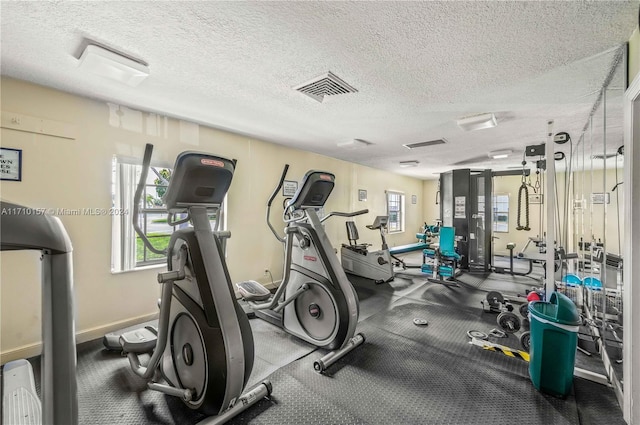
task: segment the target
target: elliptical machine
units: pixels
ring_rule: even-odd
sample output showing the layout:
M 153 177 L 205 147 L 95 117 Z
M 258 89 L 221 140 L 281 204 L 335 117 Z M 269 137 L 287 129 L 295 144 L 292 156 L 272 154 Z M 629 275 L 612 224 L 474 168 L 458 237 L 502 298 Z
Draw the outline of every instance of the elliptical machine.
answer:
M 280 237 L 270 222 L 271 204 L 283 185 L 289 165 L 285 165 L 279 183 L 268 201 L 266 217 L 268 226 L 274 235 L 284 246 L 285 251 L 283 280 L 274 295 L 257 281 L 247 281 L 236 284 L 240 293 L 258 317 L 282 328 L 287 332 L 318 347 L 335 350 L 314 362 L 314 369 L 320 373 L 365 341 L 364 334 L 355 334 L 359 311 L 359 302 L 356 292 L 344 273 L 333 248 L 324 230 L 323 222 L 332 216 L 351 217 L 369 212 L 365 210 L 352 213 L 332 212 L 320 219 L 315 211 L 324 205 L 334 187 L 335 177 L 332 173 L 311 170 L 307 172 L 293 197 L 287 203 L 282 217 L 286 224 L 285 237 Z
M 168 213 L 168 225 L 177 225 L 189 222 L 194 226 L 173 231 L 167 250 L 168 272 L 158 273 L 158 282 L 163 284 L 156 346 L 146 366 L 141 364 L 138 354 L 149 352 L 148 342 L 140 340 L 140 331 L 124 333 L 120 338 L 120 343 L 135 373 L 148 381 L 148 388 L 178 397 L 190 408 L 212 416 L 204 421 L 209 424 L 221 424 L 235 416 L 271 393 L 271 383 L 265 380 L 247 393 L 241 394 L 253 368 L 254 352 L 253 337 L 248 320 L 236 301 L 222 249 L 223 238 L 231 236 L 229 232 L 212 232 L 208 216 L 219 209 L 232 180 L 236 161 L 197 152 L 183 152 L 177 157 L 173 173 L 164 198 Z M 141 196 L 147 177 L 153 146 L 147 143 L 143 164 L 143 168 L 135 196 L 134 211 L 134 228 L 147 247 L 154 252 L 165 253 L 153 246 L 137 223 Z M 176 214 L 186 214 L 186 218 L 175 220 Z
M 341 250 L 341 262 L 344 269 L 347 273 L 373 280 L 376 284 L 392 281 L 394 278 L 393 265 L 387 243 L 384 234 L 386 230 L 388 221 L 388 216 L 377 216 L 372 224 L 365 226 L 371 230 L 379 230 L 382 242 L 381 249 L 374 251 L 369 251 L 367 247 L 371 244 L 358 244 L 357 241 L 359 237 L 355 222 L 351 221 L 346 222 L 347 233 L 349 244 L 343 244 Z

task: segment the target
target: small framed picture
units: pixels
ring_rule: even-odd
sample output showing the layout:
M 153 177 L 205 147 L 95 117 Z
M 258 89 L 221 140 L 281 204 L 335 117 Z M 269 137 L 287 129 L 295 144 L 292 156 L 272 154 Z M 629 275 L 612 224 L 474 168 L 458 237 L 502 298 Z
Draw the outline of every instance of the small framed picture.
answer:
M 358 189 L 358 200 L 361 201 L 367 201 L 367 190 L 360 189 L 359 191 Z
M 593 193 L 591 194 L 591 198 L 592 204 L 610 204 L 610 193 L 606 192 L 608 193 Z
M 413 204 L 417 204 L 417 195 L 412 195 L 411 198 L 411 203 Z
M 297 190 L 298 186 L 298 182 L 296 181 L 289 181 L 285 180 L 283 183 L 283 187 L 282 188 L 283 192 L 283 196 L 287 197 L 291 197 L 294 196 Z
M 9 148 L 0 148 L 0 180 L 21 181 L 22 175 L 22 150 Z

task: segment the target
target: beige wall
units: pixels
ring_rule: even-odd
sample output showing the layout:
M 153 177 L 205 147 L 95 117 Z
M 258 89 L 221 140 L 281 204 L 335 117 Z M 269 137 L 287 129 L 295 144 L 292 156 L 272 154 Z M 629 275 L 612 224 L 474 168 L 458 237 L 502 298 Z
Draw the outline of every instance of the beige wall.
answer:
M 424 221 L 428 224 L 435 224 L 436 219 L 440 219 L 440 209 L 439 200 L 437 205 L 436 202 L 436 195 L 439 198 L 438 189 L 438 179 L 434 180 L 425 180 L 423 183 L 423 203 Z
M 228 224 L 233 236 L 228 244 L 228 265 L 233 282 L 254 278 L 265 283 L 264 269 L 269 268 L 277 281 L 282 275 L 282 249 L 268 230 L 264 220 L 265 203 L 279 177 L 285 161 L 290 164 L 288 179 L 299 179 L 309 168 L 326 170 L 336 174 L 336 188 L 324 209 L 345 211 L 368 208 L 371 213 L 356 218 L 362 241 L 380 245 L 379 236 L 363 227 L 377 215 L 385 214 L 385 190 L 399 190 L 406 194 L 406 232 L 388 236 L 389 245 L 412 243 L 415 239 L 414 234 L 423 221 L 422 181 L 198 125 L 149 113 L 136 111 L 7 78 L 2 78 L 1 106 L 3 114 L 11 112 L 75 125 L 77 136 L 74 140 L 1 128 L 2 146 L 23 149 L 23 182 L 0 182 L 2 199 L 34 207 L 51 208 L 109 208 L 111 204 L 111 174 L 113 155 L 141 158 L 145 143 L 155 144 L 154 160 L 170 164 L 178 153 L 184 150 L 202 150 L 238 160 L 237 170 L 229 193 Z M 77 316 L 76 331 L 80 333 L 79 340 L 94 338 L 125 323 L 154 314 L 159 289 L 155 279 L 158 269 L 111 274 L 111 218 L 106 216 L 60 216 L 70 235 L 74 248 L 74 272 Z M 37 352 L 40 335 L 40 299 L 38 255 L 34 253 L 4 252 L 0 255 L 0 322 L 2 361 Z M 327 232 L 335 247 L 346 241 L 343 218 L 333 218 L 326 223 Z M 367 189 L 367 202 L 358 202 L 357 189 Z M 280 205 L 273 214 L 277 222 L 282 210 Z M 418 204 L 411 204 L 411 195 L 418 195 Z
M 574 223 L 569 223 L 569 238 L 571 239 L 573 235 L 577 235 L 576 241 L 582 236 L 585 241 L 594 236 L 596 240 L 606 238 L 607 252 L 619 253 L 618 236 L 618 223 L 620 224 L 620 235 L 624 236 L 624 224 L 621 215 L 619 222 L 615 215 L 622 214 L 623 208 L 622 190 L 618 193 L 621 208 L 617 208 L 618 199 L 615 192 L 610 191 L 616 183 L 615 169 L 608 169 L 606 175 L 606 191 L 603 180 L 604 176 L 603 169 L 585 173 L 577 172 L 573 174 L 573 184 L 575 188 L 575 198 L 580 199 L 583 193 L 586 200 L 586 210 L 577 210 L 571 219 Z M 542 211 L 543 220 L 546 220 L 546 214 L 545 205 L 530 205 L 530 223 L 531 231 L 516 231 L 517 222 L 518 192 L 521 182 L 521 177 L 517 176 L 494 177 L 494 194 L 509 194 L 509 233 L 494 233 L 498 238 L 494 243 L 494 252 L 500 254 L 508 254 L 506 247 L 507 242 L 516 242 L 515 252 L 519 252 L 525 245 L 529 237 L 535 237 L 540 235 L 540 216 Z M 605 225 L 605 213 L 604 204 L 589 206 L 590 195 L 592 193 L 610 192 L 611 204 L 606 205 L 606 228 Z M 564 173 L 557 173 L 559 195 L 556 200 L 563 209 L 564 195 Z M 618 181 L 622 181 L 622 169 L 618 169 Z M 574 251 L 578 249 L 570 245 L 569 249 Z M 535 175 L 531 178 L 535 183 Z M 524 210 L 522 221 L 524 225 Z
M 493 193 L 496 195 L 509 195 L 509 215 L 508 232 L 497 232 L 493 234 L 497 239 L 494 240 L 494 253 L 507 255 L 508 251 L 506 247 L 507 243 L 514 242 L 516 246 L 514 253 L 519 252 L 526 244 L 529 237 L 537 237 L 540 233 L 540 205 L 530 204 L 529 215 L 529 223 L 530 231 L 522 231 L 516 230 L 517 224 L 518 193 L 521 185 L 521 176 L 502 176 L 493 178 Z M 526 225 L 524 208 L 521 217 L 521 224 Z M 531 176 L 534 183 L 536 178 Z M 530 194 L 534 192 L 529 188 Z M 541 213 L 544 215 L 544 208 Z M 533 246 L 529 248 L 536 249 Z
M 508 255 L 507 243 L 512 242 L 516 243 L 515 253 L 519 252 L 526 244 L 529 238 L 541 236 L 545 230 L 546 211 L 544 204 L 530 204 L 529 222 L 531 231 L 516 231 L 517 223 L 518 193 L 521 182 L 521 176 L 503 176 L 493 178 L 493 194 L 509 194 L 509 232 L 494 232 L 494 254 Z M 615 192 L 610 193 L 611 203 L 607 205 L 607 219 L 605 227 L 603 205 L 594 205 L 592 210 L 587 202 L 587 208 L 583 211 L 576 211 L 569 224 L 569 238 L 576 234 L 576 242 L 582 234 L 585 241 L 593 234 L 596 240 L 606 238 L 608 252 L 619 253 L 618 236 L 618 222 L 620 226 L 620 235 L 624 236 L 624 224 L 622 215 L 623 207 L 622 190 L 618 193 L 621 208 L 617 208 L 618 199 Z M 583 192 L 588 200 L 590 192 L 603 192 L 603 170 L 594 170 L 593 173 L 585 172 L 583 181 L 583 174 L 579 172 L 574 173 L 574 184 L 577 200 Z M 433 223 L 440 214 L 440 206 L 435 204 L 438 180 L 428 180 L 423 182 L 423 203 L 424 219 L 429 223 Z M 610 192 L 616 181 L 615 169 L 609 168 L 606 175 L 606 192 Z M 556 201 L 562 206 L 564 201 L 564 173 L 558 173 L 559 195 Z M 622 168 L 618 172 L 618 181 L 622 181 Z M 522 214 L 522 224 L 525 225 L 524 210 Z M 578 248 L 571 245 L 569 249 L 574 251 Z M 535 173 L 532 177 L 532 183 L 535 183 Z M 535 252 L 533 245 L 528 248 Z M 533 195 L 533 191 L 529 187 L 529 192 Z M 539 221 L 542 213 L 543 222 Z M 602 231 L 606 228 L 606 234 Z
M 629 53 L 628 68 L 629 84 L 633 81 L 636 76 L 640 73 L 640 32 L 638 26 L 633 33 L 629 41 Z

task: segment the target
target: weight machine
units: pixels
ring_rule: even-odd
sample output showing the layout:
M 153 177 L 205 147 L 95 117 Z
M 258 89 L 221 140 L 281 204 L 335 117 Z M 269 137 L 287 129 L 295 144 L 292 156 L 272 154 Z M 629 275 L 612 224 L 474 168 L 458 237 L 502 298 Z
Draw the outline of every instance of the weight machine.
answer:
M 492 201 L 492 171 L 487 169 L 482 170 L 458 169 L 440 174 L 440 211 L 443 227 L 451 227 L 455 228 L 456 251 L 461 257 L 459 263 L 460 269 L 478 272 L 490 272 L 491 263 Z

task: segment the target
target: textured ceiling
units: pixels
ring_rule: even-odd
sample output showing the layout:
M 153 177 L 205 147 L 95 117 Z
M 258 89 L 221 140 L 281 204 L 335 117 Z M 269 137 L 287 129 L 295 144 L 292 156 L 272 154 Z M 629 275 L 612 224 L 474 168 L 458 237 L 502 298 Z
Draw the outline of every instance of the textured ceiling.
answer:
M 639 1 L 564 2 L 514 1 L 467 2 L 88 2 L 1 2 L 1 74 L 74 93 L 178 117 L 342 159 L 413 176 L 432 179 L 434 173 L 465 166 L 503 168 L 520 163 L 519 156 L 501 161 L 480 161 L 491 150 L 505 149 L 521 150 L 527 145 L 544 141 L 547 119 L 555 119 L 557 131 L 567 131 L 578 139 L 604 82 L 619 56 L 619 46 L 629 38 L 637 22 Z M 77 60 L 89 39 L 149 63 L 151 76 L 135 89 L 78 70 Z M 327 97 L 322 104 L 290 88 L 330 70 L 357 89 L 358 93 Z M 499 127 L 466 133 L 455 126 L 455 118 L 483 112 L 495 112 Z M 449 144 L 410 151 L 400 145 L 445 137 Z M 373 143 L 366 148 L 348 151 L 335 145 L 356 138 Z M 402 169 L 398 161 L 419 160 L 419 167 Z M 607 121 L 615 128 L 623 118 L 620 112 Z M 615 77 L 612 86 L 625 84 L 621 77 Z

